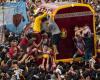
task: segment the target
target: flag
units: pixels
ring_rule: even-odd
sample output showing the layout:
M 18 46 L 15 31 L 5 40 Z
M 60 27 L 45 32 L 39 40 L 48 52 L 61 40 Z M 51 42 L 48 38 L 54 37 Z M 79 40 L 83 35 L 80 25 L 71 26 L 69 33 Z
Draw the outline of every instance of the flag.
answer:
M 26 7 L 26 3 L 22 1 L 21 1 L 14 3 L 15 2 L 11 3 L 7 2 L 9 3 L 4 3 L 3 6 L 5 8 L 2 9 L 1 7 L 0 11 L 1 17 L 0 15 L 0 21 L 2 21 L 3 22 L 4 21 L 4 24 L 5 24 L 7 29 L 12 32 L 17 33 L 18 33 L 18 34 L 22 32 L 24 27 L 25 27 L 25 25 L 29 23 L 28 17 L 27 16 Z M 20 23 L 17 27 L 17 29 L 13 22 L 13 16 L 17 14 L 21 14 L 23 17 L 23 18 L 20 22 Z M 4 18 L 2 17 L 1 16 L 4 16 Z M 3 20 L 1 19 L 5 19 Z

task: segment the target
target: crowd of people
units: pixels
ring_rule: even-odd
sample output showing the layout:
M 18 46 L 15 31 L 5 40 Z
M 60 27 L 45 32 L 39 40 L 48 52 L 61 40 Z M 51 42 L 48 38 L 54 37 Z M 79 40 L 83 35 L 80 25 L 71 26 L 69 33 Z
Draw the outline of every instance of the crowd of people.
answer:
M 93 49 L 93 43 L 92 45 L 93 41 L 92 38 L 93 40 L 93 35 L 91 31 L 91 30 L 88 25 L 84 25 L 83 27 L 75 26 L 75 30 L 74 28 L 75 32 L 74 43 L 75 43 L 77 50 L 73 57 L 74 58 L 76 58 L 77 54 L 78 56 L 79 54 L 84 56 L 84 60 L 87 61 L 91 58 Z
M 73 62 L 67 63 L 60 62 L 56 63 L 55 62 L 55 55 L 60 53 L 59 52 L 57 49 L 57 45 L 60 39 L 60 32 L 59 28 L 50 16 L 44 17 L 42 20 L 42 26 L 43 26 L 40 32 L 41 33 L 38 33 L 34 32 L 32 26 L 35 21 L 36 17 L 42 14 L 43 8 L 41 12 L 40 9 L 41 0 L 35 3 L 34 3 L 34 1 L 32 2 L 27 2 L 27 11 L 29 18 L 30 22 L 26 27 L 22 33 L 18 34 L 10 32 L 5 28 L 5 42 L 1 44 L 0 45 L 0 80 L 100 80 L 100 61 L 96 61 L 95 59 L 90 56 L 88 61 L 79 61 L 77 62 L 73 60 Z M 80 28 L 76 26 L 74 30 L 78 29 L 77 30 L 75 33 L 75 38 L 77 41 L 77 37 L 80 37 L 78 33 Z M 99 14 L 100 9 L 98 7 L 100 3 L 98 3 L 95 9 L 96 9 Z M 76 59 L 77 51 L 73 57 L 74 60 L 74 56 Z M 98 20 L 100 19 L 98 14 L 96 15 Z M 97 27 L 99 24 L 99 20 L 97 23 Z M 79 45 L 80 48 L 80 44 L 75 44 L 78 45 Z M 85 35 L 81 35 L 82 37 Z M 83 47 L 82 50 L 84 51 Z M 51 0 L 49 0 L 50 3 Z M 48 28 L 47 26 L 48 24 Z M 83 52 L 82 54 L 84 54 Z M 90 32 L 91 34 L 91 31 Z

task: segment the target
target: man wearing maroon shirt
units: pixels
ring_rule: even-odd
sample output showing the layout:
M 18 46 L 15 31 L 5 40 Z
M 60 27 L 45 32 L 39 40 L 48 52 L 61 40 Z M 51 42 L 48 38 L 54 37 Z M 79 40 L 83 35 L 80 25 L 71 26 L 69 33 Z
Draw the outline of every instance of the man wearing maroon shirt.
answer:
M 42 39 L 40 34 L 38 33 L 34 33 L 35 37 L 32 38 L 32 42 L 30 41 L 28 42 L 32 44 L 29 45 L 29 43 L 27 49 L 27 54 L 25 54 L 21 60 L 18 62 L 21 63 L 29 56 L 32 55 L 34 55 L 32 56 L 37 55 L 38 52 L 40 51 L 42 42 L 43 42 L 43 39 Z M 34 57 L 36 58 L 38 57 Z
M 24 35 L 23 35 L 20 40 L 19 46 L 22 50 L 22 51 L 26 52 L 28 43 L 28 38 Z

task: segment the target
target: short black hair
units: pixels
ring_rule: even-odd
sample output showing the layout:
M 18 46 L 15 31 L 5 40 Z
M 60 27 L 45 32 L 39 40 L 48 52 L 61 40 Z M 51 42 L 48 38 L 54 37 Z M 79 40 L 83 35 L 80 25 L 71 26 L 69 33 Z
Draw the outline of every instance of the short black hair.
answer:
M 46 18 L 45 16 L 42 20 L 42 22 L 44 22 L 48 20 L 47 16 Z
M 43 30 L 39 33 L 44 34 L 45 32 L 45 30 Z

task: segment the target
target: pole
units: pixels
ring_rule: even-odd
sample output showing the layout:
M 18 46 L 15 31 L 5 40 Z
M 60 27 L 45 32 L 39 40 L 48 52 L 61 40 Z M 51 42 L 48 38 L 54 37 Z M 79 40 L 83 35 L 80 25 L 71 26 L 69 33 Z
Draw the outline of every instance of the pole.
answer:
M 4 26 L 4 2 L 3 0 L 1 7 L 2 5 L 2 12 L 3 16 L 2 14 L 3 17 L 1 30 L 1 40 L 2 44 L 5 40 L 3 39 L 5 39 Z

